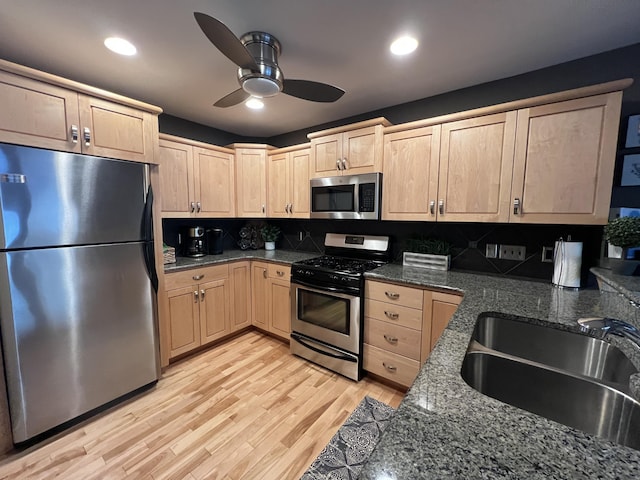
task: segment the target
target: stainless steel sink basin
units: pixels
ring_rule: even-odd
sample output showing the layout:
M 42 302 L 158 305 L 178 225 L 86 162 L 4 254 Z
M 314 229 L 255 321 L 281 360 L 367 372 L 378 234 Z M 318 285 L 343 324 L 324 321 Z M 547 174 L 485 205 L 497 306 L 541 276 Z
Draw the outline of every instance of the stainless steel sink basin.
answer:
M 534 413 L 563 424 L 635 449 L 640 450 L 640 403 L 625 394 L 592 379 L 565 373 L 486 352 L 470 352 L 465 356 L 461 373 L 464 380 L 472 387 L 484 394 L 511 405 Z
M 628 393 L 629 377 L 638 371 L 628 358 L 616 347 L 604 341 L 581 334 L 561 330 L 552 327 L 529 323 L 515 319 L 495 316 L 480 316 L 476 324 L 472 338 L 482 345 L 490 349 L 515 356 L 577 374 L 594 378 L 605 382 L 619 384 L 618 387 Z
M 640 403 L 630 395 L 629 377 L 638 371 L 627 357 L 616 347 L 602 340 L 548 326 L 536 324 L 517 317 L 502 317 L 498 314 L 481 314 L 478 319 L 461 369 L 461 375 L 467 384 L 483 394 L 563 424 L 635 449 L 640 450 Z

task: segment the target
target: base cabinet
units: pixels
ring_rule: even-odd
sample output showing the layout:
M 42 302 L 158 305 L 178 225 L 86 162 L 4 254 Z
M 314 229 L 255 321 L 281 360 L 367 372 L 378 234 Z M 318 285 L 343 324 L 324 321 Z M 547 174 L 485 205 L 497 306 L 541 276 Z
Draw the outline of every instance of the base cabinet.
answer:
M 232 332 L 251 326 L 251 270 L 249 261 L 233 262 L 229 265 L 229 269 L 231 316 L 231 328 Z
M 252 325 L 283 339 L 289 341 L 291 316 L 290 303 L 290 266 L 286 265 L 263 262 L 252 262 L 251 272 L 252 280 Z
M 363 365 L 365 370 L 407 387 L 412 383 L 456 309 L 461 300 L 461 296 L 382 282 L 366 281 L 365 286 L 364 355 Z

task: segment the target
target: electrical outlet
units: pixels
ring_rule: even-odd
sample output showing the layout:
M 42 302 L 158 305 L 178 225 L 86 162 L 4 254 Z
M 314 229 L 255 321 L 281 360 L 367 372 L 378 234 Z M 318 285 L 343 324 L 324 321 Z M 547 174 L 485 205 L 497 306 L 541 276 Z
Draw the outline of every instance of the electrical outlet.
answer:
M 525 260 L 526 250 L 525 246 L 509 245 L 500 245 L 499 250 L 499 258 L 509 260 L 517 260 L 521 261 Z
M 485 251 L 485 257 L 488 258 L 498 258 L 498 244 L 486 244 Z
M 468 248 L 475 249 L 477 248 L 478 244 L 478 242 L 476 241 L 469 241 L 468 244 Z

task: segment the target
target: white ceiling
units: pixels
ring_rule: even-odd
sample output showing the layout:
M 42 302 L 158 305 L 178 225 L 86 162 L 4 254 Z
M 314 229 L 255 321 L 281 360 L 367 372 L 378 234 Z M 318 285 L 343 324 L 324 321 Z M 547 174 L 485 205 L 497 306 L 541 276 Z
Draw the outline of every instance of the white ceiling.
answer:
M 0 0 L 0 57 L 163 107 L 166 113 L 241 135 L 268 137 L 477 84 L 506 77 L 640 42 L 640 0 L 219 0 Z M 217 99 L 238 88 L 235 66 L 206 39 L 192 15 L 197 10 L 219 19 L 238 36 L 253 30 L 267 31 L 280 40 L 283 50 L 279 61 L 285 77 L 318 81 L 342 87 L 347 93 L 334 104 L 312 103 L 282 94 L 266 99 L 263 111 L 251 111 L 243 105 L 222 109 L 211 106 Z M 416 53 L 401 59 L 388 54 L 388 45 L 395 36 L 406 31 L 415 34 L 421 43 Z M 121 57 L 106 50 L 102 43 L 106 36 L 124 36 L 139 48 L 136 57 Z

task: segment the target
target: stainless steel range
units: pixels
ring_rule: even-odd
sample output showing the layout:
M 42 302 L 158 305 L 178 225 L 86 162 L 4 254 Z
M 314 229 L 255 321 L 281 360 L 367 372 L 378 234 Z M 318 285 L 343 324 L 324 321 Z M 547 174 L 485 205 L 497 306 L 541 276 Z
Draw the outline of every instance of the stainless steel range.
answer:
M 390 258 L 390 244 L 388 236 L 370 236 L 327 233 L 325 239 L 325 255 L 292 264 L 291 276 L 292 300 L 291 343 L 291 352 L 354 380 L 362 378 L 362 345 L 364 294 L 364 273 L 388 262 Z

